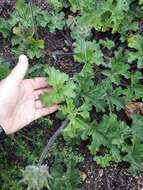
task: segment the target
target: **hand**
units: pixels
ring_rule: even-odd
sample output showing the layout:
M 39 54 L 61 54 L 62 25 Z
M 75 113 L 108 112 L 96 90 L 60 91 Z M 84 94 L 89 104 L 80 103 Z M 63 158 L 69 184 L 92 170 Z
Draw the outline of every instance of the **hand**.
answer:
M 56 111 L 58 107 L 57 105 L 53 105 L 53 106 L 47 108 L 43 107 L 42 103 L 41 102 L 38 98 L 40 94 L 46 91 L 50 92 L 52 90 L 50 86 L 49 86 L 44 78 L 26 79 L 24 81 L 24 77 L 28 68 L 28 60 L 26 56 L 22 55 L 19 58 L 19 62 L 8 77 L 0 82 L 0 124 L 3 128 L 6 134 L 11 134 L 19 130 L 33 121 L 43 116 L 47 115 Z

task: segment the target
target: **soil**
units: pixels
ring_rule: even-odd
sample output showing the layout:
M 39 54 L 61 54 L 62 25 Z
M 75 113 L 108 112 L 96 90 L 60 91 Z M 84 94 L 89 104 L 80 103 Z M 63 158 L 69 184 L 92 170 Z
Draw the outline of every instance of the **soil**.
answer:
M 87 177 L 85 181 L 82 185 L 81 190 L 124 190 L 141 190 L 143 187 L 143 173 L 141 173 L 138 175 L 134 177 L 128 175 L 127 169 L 127 165 L 125 163 L 115 164 L 110 165 L 110 167 L 105 168 L 101 168 L 94 163 L 91 156 L 89 156 L 85 158 L 84 164 L 82 164 L 81 169 L 83 171 L 87 174 Z
M 125 163 L 116 164 L 114 163 L 110 165 L 110 166 L 106 168 L 101 168 L 93 161 L 93 157 L 89 153 L 86 146 L 89 142 L 83 142 L 81 145 L 76 147 L 77 150 L 84 155 L 84 161 L 78 165 L 79 170 L 83 172 L 87 175 L 86 179 L 83 182 L 80 189 L 83 190 L 139 190 L 143 189 L 143 172 L 141 172 L 135 176 L 130 176 L 127 171 L 128 165 Z M 75 73 L 80 71 L 82 67 L 79 63 L 75 63 L 72 56 L 59 56 L 56 61 L 51 55 L 54 51 L 61 50 L 66 53 L 68 52 L 72 52 L 72 46 L 66 41 L 70 41 L 69 35 L 69 31 L 59 31 L 54 34 L 49 33 L 47 30 L 42 30 L 37 32 L 41 38 L 45 40 L 45 49 L 48 55 L 43 57 L 42 61 L 44 65 L 48 63 L 51 65 L 67 73 L 71 76 Z M 1 0 L 0 5 L 0 18 L 5 18 L 9 17 L 9 12 L 13 10 L 14 8 L 15 1 L 9 1 Z M 10 52 L 11 46 L 10 41 L 4 39 L 0 35 L 0 42 L 1 46 L 0 51 L 0 55 L 8 59 L 12 57 L 12 53 Z M 56 120 L 52 129 L 53 130 L 43 127 L 43 131 L 45 142 L 52 136 L 60 124 L 61 122 L 58 120 Z M 44 9 L 51 9 L 48 5 L 41 0 L 35 0 L 35 3 Z M 98 34 L 95 32 L 93 32 L 95 39 L 100 38 L 111 37 L 110 33 L 103 34 Z M 17 159 L 16 155 L 13 155 L 11 162 L 17 164 L 21 164 L 22 162 L 21 160 Z M 117 47 L 120 43 L 117 36 L 114 37 Z M 15 64 L 15 61 L 8 61 L 12 64 Z M 36 62 L 31 61 L 31 64 L 36 64 Z M 92 114 L 94 116 L 94 108 Z

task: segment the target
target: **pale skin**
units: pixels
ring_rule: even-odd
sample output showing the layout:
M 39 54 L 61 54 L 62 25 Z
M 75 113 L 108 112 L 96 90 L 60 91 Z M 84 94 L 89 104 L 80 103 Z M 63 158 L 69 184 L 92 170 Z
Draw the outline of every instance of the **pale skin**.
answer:
M 44 107 L 42 103 L 39 99 L 39 95 L 46 91 L 50 93 L 52 91 L 52 87 L 50 87 L 45 79 L 41 77 L 32 79 L 24 79 L 26 73 L 28 69 L 28 60 L 26 56 L 22 55 L 19 57 L 19 61 L 15 68 L 12 71 L 8 77 L 1 81 L 0 82 L 0 125 L 4 129 L 5 133 L 9 135 L 14 133 L 18 131 L 40 117 L 48 115 L 54 112 L 58 109 L 58 105 L 54 105 L 50 107 Z

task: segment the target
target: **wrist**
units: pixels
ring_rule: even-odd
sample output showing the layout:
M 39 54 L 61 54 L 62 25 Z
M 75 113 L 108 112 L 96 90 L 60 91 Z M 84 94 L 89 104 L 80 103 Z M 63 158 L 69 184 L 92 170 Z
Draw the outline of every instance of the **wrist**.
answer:
M 0 126 L 1 132 L 3 129 L 3 133 L 5 133 L 5 135 L 8 135 L 9 133 L 7 128 L 5 122 L 0 121 Z

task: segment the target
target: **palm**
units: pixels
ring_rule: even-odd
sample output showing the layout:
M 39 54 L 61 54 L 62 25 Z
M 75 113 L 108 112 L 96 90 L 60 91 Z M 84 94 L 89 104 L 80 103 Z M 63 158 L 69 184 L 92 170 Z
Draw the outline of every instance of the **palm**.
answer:
M 22 128 L 33 121 L 34 120 L 39 118 L 42 116 L 47 115 L 57 110 L 57 105 L 53 105 L 53 106 L 48 108 L 44 108 L 40 100 L 39 99 L 39 95 L 45 91 L 51 91 L 51 86 L 50 88 L 44 78 L 39 78 L 23 80 L 24 72 L 21 76 L 16 68 L 17 72 L 13 71 L 13 73 L 6 79 L 0 83 L 1 98 L 0 99 L 0 108 L 4 107 L 3 111 L 0 109 L 0 120 L 2 125 L 5 126 L 5 131 L 9 134 L 13 133 Z M 15 73 L 20 76 L 16 77 Z

